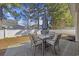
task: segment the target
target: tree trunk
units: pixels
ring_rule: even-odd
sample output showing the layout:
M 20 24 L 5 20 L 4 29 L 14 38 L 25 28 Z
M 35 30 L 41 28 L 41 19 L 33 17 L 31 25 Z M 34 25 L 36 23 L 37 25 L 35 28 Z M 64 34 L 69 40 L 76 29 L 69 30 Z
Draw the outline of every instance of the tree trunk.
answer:
M 37 10 L 38 17 L 37 15 L 38 23 L 38 30 L 39 28 L 39 7 Z
M 60 24 L 61 28 L 64 29 L 65 27 L 65 19 L 61 19 Z
M 2 26 L 3 20 L 2 22 L 3 16 L 3 10 L 2 12 L 3 8 L 4 7 L 0 6 L 0 21 Z
M 52 29 L 56 29 L 56 20 L 55 19 L 53 20 Z

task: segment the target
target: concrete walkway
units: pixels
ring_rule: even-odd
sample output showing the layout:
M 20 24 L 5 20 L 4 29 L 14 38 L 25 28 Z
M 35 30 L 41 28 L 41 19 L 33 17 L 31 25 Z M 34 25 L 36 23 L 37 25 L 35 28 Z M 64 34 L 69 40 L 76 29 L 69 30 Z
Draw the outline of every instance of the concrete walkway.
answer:
M 60 43 L 60 54 L 58 55 L 63 56 L 75 56 L 79 55 L 79 42 L 73 42 L 65 40 L 62 40 L 61 38 Z M 23 45 L 19 47 L 11 48 L 7 49 L 6 54 L 5 52 L 5 56 L 32 56 L 33 50 L 31 48 L 30 42 L 29 42 L 27 43 L 26 43 Z M 45 52 L 45 56 L 52 56 L 55 55 L 51 53 L 51 49 L 49 47 Z M 41 49 L 37 48 L 36 53 L 37 56 L 41 56 L 42 54 L 41 53 Z M 59 52 L 59 51 L 58 50 L 58 52 Z

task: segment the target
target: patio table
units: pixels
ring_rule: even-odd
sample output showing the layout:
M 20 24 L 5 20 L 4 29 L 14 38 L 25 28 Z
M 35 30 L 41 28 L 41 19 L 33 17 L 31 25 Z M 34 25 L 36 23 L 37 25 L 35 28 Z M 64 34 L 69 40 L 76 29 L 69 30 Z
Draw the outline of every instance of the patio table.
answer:
M 42 53 L 44 56 L 44 53 L 46 45 L 46 40 L 50 38 L 51 35 L 47 34 L 46 35 L 42 34 L 37 36 L 40 38 L 38 39 L 41 39 L 43 41 L 42 46 Z

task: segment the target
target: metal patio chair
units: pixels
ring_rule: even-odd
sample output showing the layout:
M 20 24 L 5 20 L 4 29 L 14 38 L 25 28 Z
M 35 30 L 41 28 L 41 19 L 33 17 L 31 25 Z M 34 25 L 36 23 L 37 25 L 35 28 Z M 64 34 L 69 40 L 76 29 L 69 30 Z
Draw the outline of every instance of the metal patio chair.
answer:
M 56 47 L 57 45 L 60 52 L 59 43 L 59 39 L 61 39 L 61 34 L 58 34 L 56 32 L 54 38 L 50 40 L 51 39 L 46 40 L 47 43 L 50 44 L 51 50 L 53 47 L 55 55 L 57 55 Z
M 35 32 L 34 34 L 30 34 L 31 36 L 31 46 L 33 49 L 33 54 L 35 57 L 36 52 L 36 48 L 41 45 L 42 47 L 42 39 L 41 41 Z

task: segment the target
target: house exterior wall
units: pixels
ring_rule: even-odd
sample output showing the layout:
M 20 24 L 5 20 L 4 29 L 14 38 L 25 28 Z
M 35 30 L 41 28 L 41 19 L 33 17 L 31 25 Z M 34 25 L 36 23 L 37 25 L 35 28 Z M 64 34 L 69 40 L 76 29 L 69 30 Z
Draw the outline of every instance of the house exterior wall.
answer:
M 79 41 L 79 22 L 78 24 L 79 20 L 79 4 L 71 3 L 70 5 L 69 3 L 71 13 L 73 17 L 74 24 L 75 30 L 76 41 Z
M 77 33 L 76 31 L 77 35 L 77 41 L 79 41 L 79 7 L 76 13 L 77 15 L 76 26 L 76 27 Z M 77 6 L 79 6 L 78 4 Z M 76 9 L 77 9 L 77 8 L 76 7 Z
M 73 17 L 74 22 L 75 30 L 76 41 L 79 41 L 79 4 L 73 4 L 69 5 L 71 6 L 70 10 L 71 8 L 71 13 Z

